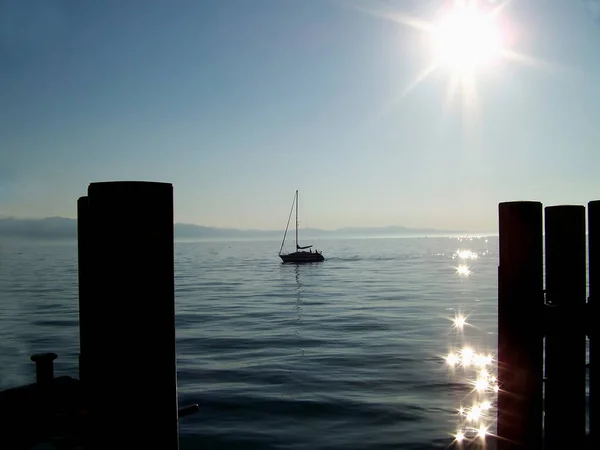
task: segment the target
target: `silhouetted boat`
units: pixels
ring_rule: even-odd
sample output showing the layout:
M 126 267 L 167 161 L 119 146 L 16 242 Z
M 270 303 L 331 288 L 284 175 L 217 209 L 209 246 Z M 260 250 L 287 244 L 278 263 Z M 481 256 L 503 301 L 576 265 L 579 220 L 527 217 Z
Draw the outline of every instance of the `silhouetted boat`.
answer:
M 280 258 L 282 259 L 283 263 L 298 263 L 317 262 L 325 260 L 322 254 L 323 253 L 316 250 L 312 251 L 312 245 L 304 246 L 299 246 L 298 241 L 298 190 L 296 190 L 294 199 L 286 227 L 281 247 L 279 253 Z M 296 240 L 295 238 L 296 251 L 292 253 L 282 254 L 282 252 L 290 221 L 292 212 L 295 206 L 296 214 Z M 304 250 L 309 249 L 309 252 Z

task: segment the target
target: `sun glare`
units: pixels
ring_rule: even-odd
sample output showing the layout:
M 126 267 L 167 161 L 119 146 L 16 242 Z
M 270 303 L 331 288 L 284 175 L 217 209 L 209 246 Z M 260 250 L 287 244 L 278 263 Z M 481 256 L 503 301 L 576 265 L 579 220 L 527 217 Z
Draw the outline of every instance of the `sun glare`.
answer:
M 387 8 L 375 10 L 356 6 L 358 10 L 380 17 L 420 33 L 424 39 L 419 41 L 429 61 L 399 93 L 388 101 L 376 115 L 379 118 L 390 110 L 410 93 L 439 71 L 447 72 L 448 79 L 444 110 L 458 97 L 461 104 L 460 112 L 464 117 L 465 130 L 474 138 L 478 138 L 477 127 L 479 116 L 479 91 L 482 87 L 478 80 L 490 75 L 502 74 L 505 65 L 514 63 L 545 70 L 556 68 L 544 60 L 522 53 L 514 47 L 519 43 L 514 31 L 515 27 L 507 9 L 512 0 L 445 0 L 440 8 L 431 16 L 431 20 L 417 18 L 394 9 L 386 11 Z M 461 276 L 468 276 L 470 272 L 467 266 L 463 265 L 456 269 Z
M 495 61 L 500 55 L 503 48 L 502 36 L 499 28 L 495 22 L 492 15 L 486 14 L 474 8 L 454 8 L 443 17 L 436 25 L 432 34 L 436 58 L 439 63 L 450 67 L 461 72 L 476 70 Z

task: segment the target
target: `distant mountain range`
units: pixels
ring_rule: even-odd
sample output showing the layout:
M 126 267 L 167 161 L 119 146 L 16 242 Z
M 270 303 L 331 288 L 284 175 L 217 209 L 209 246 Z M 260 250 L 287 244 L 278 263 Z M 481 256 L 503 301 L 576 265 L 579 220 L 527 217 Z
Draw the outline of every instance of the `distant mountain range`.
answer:
M 35 239 L 77 239 L 77 221 L 74 219 L 58 217 L 52 217 L 40 219 L 22 219 L 9 217 L 0 219 L 0 237 L 13 237 Z M 453 230 L 417 229 L 398 226 L 388 226 L 386 227 L 347 227 L 334 230 L 327 230 L 312 228 L 301 229 L 302 237 L 369 237 L 402 236 L 432 236 L 469 234 L 469 232 Z M 174 228 L 175 239 L 237 239 L 248 238 L 277 239 L 282 238 L 284 230 L 251 230 L 209 227 L 191 224 L 175 223 Z

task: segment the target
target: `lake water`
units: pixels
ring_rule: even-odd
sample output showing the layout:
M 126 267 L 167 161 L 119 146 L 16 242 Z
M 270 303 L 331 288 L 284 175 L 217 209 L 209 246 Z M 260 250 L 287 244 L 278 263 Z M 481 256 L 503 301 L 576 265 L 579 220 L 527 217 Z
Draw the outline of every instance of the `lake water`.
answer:
M 416 449 L 447 448 L 460 425 L 478 404 L 481 418 L 470 423 L 487 425 L 494 431 L 494 397 L 492 382 L 484 394 L 472 393 L 477 374 L 478 355 L 494 355 L 497 344 L 497 287 L 498 237 L 472 238 L 322 239 L 315 242 L 326 258 L 325 262 L 307 265 L 282 265 L 277 255 L 279 241 L 223 241 L 177 242 L 175 251 L 178 375 L 180 406 L 198 402 L 200 413 L 180 419 L 180 449 Z M 60 355 L 55 364 L 55 375 L 78 376 L 77 242 L 5 242 L 0 242 L 0 390 L 35 381 L 35 371 L 29 355 L 50 350 Z M 466 346 L 473 348 L 470 367 L 451 368 L 444 357 Z M 452 322 L 458 314 L 468 316 L 463 331 Z M 494 364 L 486 366 L 491 381 L 495 372 Z

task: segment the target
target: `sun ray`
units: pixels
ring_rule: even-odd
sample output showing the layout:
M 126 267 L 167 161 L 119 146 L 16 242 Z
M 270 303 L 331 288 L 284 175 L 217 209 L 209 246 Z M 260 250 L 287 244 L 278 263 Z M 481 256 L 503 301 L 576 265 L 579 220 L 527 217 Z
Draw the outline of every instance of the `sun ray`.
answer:
M 457 74 L 451 74 L 448 82 L 448 86 L 446 92 L 446 98 L 444 102 L 444 115 L 448 115 L 448 110 L 454 99 L 456 95 L 460 85 L 461 81 L 461 77 Z
M 380 18 L 420 31 L 426 32 L 430 32 L 434 30 L 434 26 L 433 23 L 408 15 L 395 11 L 395 12 L 370 9 L 360 6 L 343 2 L 346 7 Z
M 462 105 L 462 122 L 464 134 L 471 140 L 476 141 L 477 137 L 478 124 L 480 116 L 480 111 L 477 90 L 476 78 L 473 73 L 463 74 L 461 79 Z
M 498 16 L 511 2 L 512 4 L 512 0 L 506 0 L 501 2 L 493 8 L 492 9 L 489 13 L 490 16 Z
M 424 69 L 402 92 L 398 100 L 400 100 L 404 97 L 410 92 L 418 85 L 422 82 L 434 71 L 438 68 L 439 62 L 435 61 Z
M 437 62 L 434 61 L 417 75 L 402 91 L 381 107 L 379 111 L 375 114 L 372 120 L 374 121 L 379 120 L 387 114 L 413 90 L 421 83 L 427 79 L 437 68 Z
M 386 13 L 379 16 L 392 21 L 398 24 L 406 26 L 413 29 L 421 31 L 430 32 L 434 30 L 434 26 L 429 22 L 424 21 L 410 16 L 399 13 Z
M 510 49 L 506 49 L 501 52 L 501 56 L 505 59 L 513 61 L 521 64 L 527 66 L 532 67 L 538 70 L 542 71 L 555 72 L 569 70 L 556 64 L 552 64 L 542 59 L 533 57 Z

